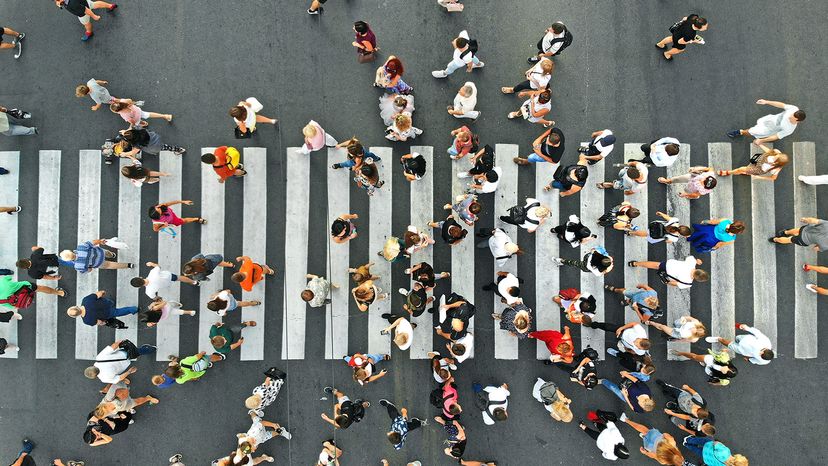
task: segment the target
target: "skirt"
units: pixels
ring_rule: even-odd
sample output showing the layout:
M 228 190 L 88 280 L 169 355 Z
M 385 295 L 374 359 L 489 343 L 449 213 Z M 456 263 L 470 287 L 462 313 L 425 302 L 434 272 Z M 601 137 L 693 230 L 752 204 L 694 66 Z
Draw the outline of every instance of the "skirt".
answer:
M 716 225 L 698 224 L 693 224 L 693 234 L 688 239 L 691 243 L 691 245 L 696 252 L 701 253 L 706 253 L 712 251 L 714 246 L 719 243 L 720 240 L 715 236 L 715 231 Z

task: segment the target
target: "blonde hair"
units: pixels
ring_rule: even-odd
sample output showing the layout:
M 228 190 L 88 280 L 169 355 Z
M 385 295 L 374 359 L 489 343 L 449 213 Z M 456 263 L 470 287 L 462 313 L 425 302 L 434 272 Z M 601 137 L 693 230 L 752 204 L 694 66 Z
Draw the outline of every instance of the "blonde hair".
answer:
M 164 381 L 164 377 L 160 375 L 155 375 L 151 378 L 151 382 L 156 386 L 161 385 Z
M 639 404 L 644 411 L 648 412 L 652 411 L 655 407 L 655 402 L 653 398 L 649 397 L 642 401 L 639 401 Z
M 71 317 L 77 317 L 81 315 L 81 309 L 77 306 L 72 306 L 67 309 L 67 314 Z
M 215 336 L 210 339 L 212 346 L 216 349 L 222 348 L 222 347 L 226 345 L 227 342 L 226 338 L 220 335 Z
M 550 210 L 546 207 L 544 206 L 540 206 L 535 209 L 535 215 L 540 218 L 545 218 L 550 216 L 551 214 Z
M 555 65 L 553 61 L 549 59 L 542 59 L 540 62 L 540 67 L 544 74 L 547 75 L 551 74 L 554 71 Z
M 59 257 L 65 261 L 73 261 L 75 258 L 75 253 L 71 250 L 64 250 L 59 253 Z
M 397 332 L 394 337 L 394 341 L 398 346 L 402 346 L 406 344 L 408 341 L 408 334 L 405 333 L 401 333 Z
M 570 408 L 568 403 L 559 400 L 552 403 L 552 413 L 556 419 L 567 424 L 573 420 L 573 414 Z
M 528 329 L 529 325 L 529 321 L 528 316 L 518 313 L 515 318 L 514 323 L 515 327 L 518 332 L 524 332 Z
M 656 459 L 660 464 L 667 465 L 681 466 L 684 461 L 684 457 L 675 445 L 666 440 L 662 440 L 657 444 L 655 455 L 656 455 Z
M 699 339 L 705 336 L 706 334 L 706 328 L 703 324 L 699 323 L 697 323 L 693 330 L 691 337 L 694 338 L 699 338 Z
M 249 409 L 255 409 L 259 407 L 261 403 L 261 397 L 255 394 L 245 399 L 245 406 Z
M 400 131 L 405 131 L 411 128 L 412 124 L 411 117 L 406 114 L 399 114 L 395 116 L 394 122 L 397 127 Z
M 93 413 L 96 418 L 101 419 L 107 416 L 108 413 L 112 411 L 112 403 L 105 402 L 100 404 L 94 409 Z
M 728 466 L 748 466 L 749 462 L 747 458 L 740 454 L 734 454 L 724 462 Z
M 88 86 L 84 84 L 83 84 L 76 86 L 75 94 L 77 98 L 83 97 L 89 94 L 90 90 Z
M 302 132 L 305 137 L 310 138 L 316 136 L 317 132 L 317 128 L 313 125 L 310 123 L 303 127 Z

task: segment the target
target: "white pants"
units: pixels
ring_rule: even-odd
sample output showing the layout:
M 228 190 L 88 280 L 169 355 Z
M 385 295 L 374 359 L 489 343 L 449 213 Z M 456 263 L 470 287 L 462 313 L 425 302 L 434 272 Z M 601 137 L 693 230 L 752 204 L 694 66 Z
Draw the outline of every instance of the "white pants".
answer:
M 805 176 L 801 176 L 798 177 L 800 181 L 810 185 L 819 185 L 828 184 L 828 175 Z
M 338 144 L 337 140 L 334 137 L 327 133 L 325 133 L 325 146 L 321 147 L 317 149 L 313 149 L 306 143 L 302 145 L 299 151 L 304 154 L 307 155 L 314 151 L 322 149 L 324 147 L 332 147 Z
M 462 118 L 467 118 L 474 119 L 478 118 L 480 113 L 481 112 L 477 111 L 472 110 L 474 111 L 469 111 L 459 115 L 453 115 L 454 117 L 459 119 Z

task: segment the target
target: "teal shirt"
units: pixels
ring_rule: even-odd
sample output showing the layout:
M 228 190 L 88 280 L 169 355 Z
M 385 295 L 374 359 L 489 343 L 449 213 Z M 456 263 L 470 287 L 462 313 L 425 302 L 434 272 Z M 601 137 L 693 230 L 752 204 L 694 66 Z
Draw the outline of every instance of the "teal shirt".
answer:
M 731 450 L 728 447 L 721 443 L 716 441 L 710 441 L 704 445 L 702 453 L 703 453 L 703 459 L 706 466 L 726 466 L 725 461 L 732 456 Z
M 716 237 L 719 241 L 726 242 L 730 242 L 736 240 L 736 235 L 730 234 L 726 230 L 733 222 L 731 219 L 721 220 L 721 222 L 715 226 L 714 233 Z
M 234 337 L 232 331 L 226 326 L 219 326 L 213 325 L 210 329 L 209 336 L 211 339 L 215 336 L 221 336 L 225 338 L 226 342 L 224 346 L 219 348 L 214 348 L 215 351 L 224 354 L 229 354 L 231 351 L 231 346 L 234 342 Z

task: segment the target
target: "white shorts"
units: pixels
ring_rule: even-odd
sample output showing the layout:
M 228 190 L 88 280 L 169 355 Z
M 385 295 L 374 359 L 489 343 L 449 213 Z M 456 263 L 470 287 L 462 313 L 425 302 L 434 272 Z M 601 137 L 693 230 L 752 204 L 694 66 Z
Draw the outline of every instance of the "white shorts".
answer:
M 149 112 L 143 111 L 142 109 L 141 114 L 141 118 L 142 120 L 146 120 L 146 119 L 150 118 L 150 116 Z
M 78 18 L 81 24 L 85 25 L 90 23 L 91 19 L 92 18 L 88 15 L 84 15 L 84 16 Z M 91 11 L 93 8 L 93 0 L 86 0 L 87 6 Z

